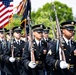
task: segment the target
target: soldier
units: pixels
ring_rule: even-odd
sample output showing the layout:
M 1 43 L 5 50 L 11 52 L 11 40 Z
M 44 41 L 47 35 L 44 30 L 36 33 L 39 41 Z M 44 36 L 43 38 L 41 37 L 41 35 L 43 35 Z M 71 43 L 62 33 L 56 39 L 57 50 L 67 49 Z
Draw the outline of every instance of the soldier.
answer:
M 45 27 L 45 29 L 43 31 L 43 37 L 44 41 L 49 42 L 52 40 L 49 36 L 49 33 L 50 27 Z
M 72 41 L 71 38 L 73 35 L 74 28 L 75 22 L 73 21 L 67 21 L 62 23 L 61 24 L 61 28 L 62 32 L 63 36 L 62 34 L 63 40 L 63 50 L 60 49 L 62 48 L 57 49 L 57 47 L 58 47 L 56 42 L 51 46 L 53 47 L 49 47 L 49 50 L 46 57 L 46 62 L 49 66 L 50 67 L 53 69 L 51 71 L 52 75 L 74 75 L 75 71 L 76 67 L 75 69 L 76 59 L 76 42 Z M 64 53 L 64 57 L 63 57 L 62 52 Z M 65 59 L 63 61 L 62 57 L 63 58 Z
M 43 39 L 47 44 L 48 49 L 49 47 L 49 43 L 53 43 L 55 41 L 53 40 L 49 37 L 49 35 L 50 27 L 45 27 L 43 31 Z M 50 73 L 50 67 L 46 64 L 47 75 L 51 74 Z
M 6 39 L 7 41 L 11 41 L 12 32 L 9 31 L 11 30 L 7 30 L 6 33 Z
M 39 24 L 37 25 L 36 25 L 32 27 L 33 31 L 33 33 L 34 39 L 32 40 L 33 42 L 32 41 L 33 46 L 33 50 L 34 54 L 35 55 L 31 55 L 31 52 L 29 48 L 29 43 L 28 41 L 24 48 L 23 61 L 23 63 L 25 67 L 27 70 L 27 74 L 30 75 L 45 75 L 45 59 L 47 52 L 47 43 L 41 40 L 43 36 L 43 29 L 44 25 L 40 24 Z M 34 56 L 34 60 L 32 60 L 30 59 Z
M 49 43 L 54 43 L 52 42 L 56 41 L 49 37 L 49 35 L 50 27 L 44 27 L 43 34 L 43 39 L 41 40 L 44 40 L 47 44 L 48 47 L 49 45 Z
M 4 37 L 4 34 L 6 29 L 2 28 L 0 28 L 0 65 L 1 75 L 5 75 L 6 74 L 3 70 L 5 65 L 4 60 L 4 51 L 6 51 L 7 47 L 7 43 Z
M 11 46 L 10 50 L 7 51 L 5 57 L 5 61 L 7 62 L 6 65 L 7 69 L 9 74 L 14 75 L 24 75 L 23 67 L 22 62 L 22 56 L 24 49 L 24 44 L 25 42 L 20 39 L 21 37 L 21 28 L 17 26 L 18 27 L 15 27 L 11 30 L 13 30 L 13 34 L 14 36 L 13 40 L 9 41 L 11 42 Z M 9 46 L 10 46 L 10 45 L 9 44 Z

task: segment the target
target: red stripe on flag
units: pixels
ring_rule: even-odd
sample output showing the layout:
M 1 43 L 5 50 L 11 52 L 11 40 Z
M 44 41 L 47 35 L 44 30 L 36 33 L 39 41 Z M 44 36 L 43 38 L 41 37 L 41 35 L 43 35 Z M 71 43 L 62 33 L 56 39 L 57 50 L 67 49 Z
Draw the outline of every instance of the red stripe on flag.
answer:
M 7 21 L 4 25 L 0 26 L 0 28 L 2 28 L 10 23 L 8 22 Z
M 11 2 L 9 7 L 9 11 L 10 15 L 9 16 L 11 19 L 13 12 L 13 2 Z
M 4 15 L 8 13 L 8 9 L 7 11 L 1 14 L 0 17 L 1 18 L 4 16 L 6 16 Z
M 9 23 L 9 19 L 12 17 L 13 11 L 13 3 L 11 1 L 9 7 L 5 7 L 5 6 L 1 1 L 0 3 L 0 28 L 4 27 L 5 26 Z
M 24 2 L 23 4 L 23 0 L 22 0 L 18 6 L 17 9 L 17 14 L 20 14 L 22 10 Z
M 7 18 L 9 22 L 8 16 L 4 18 L 1 20 L 1 23 L 5 21 Z

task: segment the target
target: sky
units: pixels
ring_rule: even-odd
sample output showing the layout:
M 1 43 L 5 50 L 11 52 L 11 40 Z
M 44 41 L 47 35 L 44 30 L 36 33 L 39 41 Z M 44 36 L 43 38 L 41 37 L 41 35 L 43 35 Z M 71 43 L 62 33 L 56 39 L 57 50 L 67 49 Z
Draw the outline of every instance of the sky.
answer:
M 31 3 L 32 11 L 37 11 L 37 9 L 42 7 L 42 6 L 48 2 L 50 3 L 50 2 L 54 1 L 58 1 L 64 4 L 67 4 L 67 6 L 72 8 L 73 14 L 75 17 L 76 15 L 76 0 L 31 0 Z M 14 6 L 17 6 L 21 0 L 14 0 Z

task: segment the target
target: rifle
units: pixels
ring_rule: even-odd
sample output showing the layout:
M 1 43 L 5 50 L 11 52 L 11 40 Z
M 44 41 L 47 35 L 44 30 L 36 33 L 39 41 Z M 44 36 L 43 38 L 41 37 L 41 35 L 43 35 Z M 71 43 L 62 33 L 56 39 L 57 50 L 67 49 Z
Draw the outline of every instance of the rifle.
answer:
M 29 13 L 31 12 L 28 12 L 28 16 L 27 16 L 29 28 L 29 38 L 30 36 L 29 46 L 31 54 L 31 61 L 35 62 L 34 50 L 33 39 L 32 31 L 31 20 L 29 16 L 30 16 Z
M 52 27 L 52 31 L 55 41 L 57 39 L 55 30 L 53 29 L 55 29 L 53 24 Z
M 54 3 L 52 3 L 55 14 L 56 22 L 57 34 L 57 35 L 59 42 L 59 48 L 61 48 L 61 59 L 60 60 L 66 61 L 65 55 L 63 50 L 64 48 L 63 42 L 64 43 L 61 32 L 60 26 L 57 14 L 57 11 L 56 11 Z
M 55 29 L 53 23 L 52 26 L 52 32 L 55 40 L 56 38 L 57 40 Z M 52 17 L 50 15 L 50 20 L 52 23 Z
M 10 24 L 12 24 L 13 19 L 12 18 L 10 19 L 9 17 L 9 29 L 10 39 L 8 45 L 8 46 L 11 51 L 11 57 L 14 57 L 14 49 L 13 42 L 12 29 Z M 12 14 L 12 16 L 13 16 L 13 15 Z
M 12 30 L 10 28 L 10 42 L 9 40 L 10 44 L 10 46 L 9 44 L 11 51 L 11 56 L 14 57 L 14 48 L 12 35 Z

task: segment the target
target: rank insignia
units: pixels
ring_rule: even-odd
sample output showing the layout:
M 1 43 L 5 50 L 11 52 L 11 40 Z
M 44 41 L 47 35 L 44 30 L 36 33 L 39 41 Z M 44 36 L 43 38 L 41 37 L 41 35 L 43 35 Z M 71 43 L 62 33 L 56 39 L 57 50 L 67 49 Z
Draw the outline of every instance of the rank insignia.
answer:
M 53 55 L 52 54 L 51 48 L 48 52 L 49 55 Z

